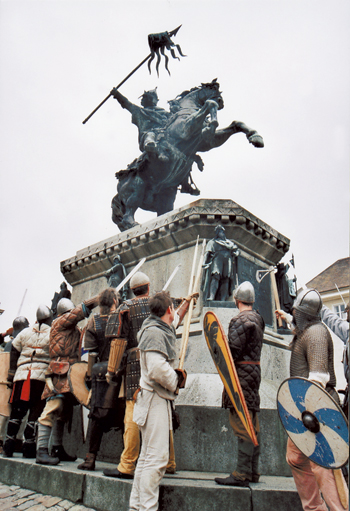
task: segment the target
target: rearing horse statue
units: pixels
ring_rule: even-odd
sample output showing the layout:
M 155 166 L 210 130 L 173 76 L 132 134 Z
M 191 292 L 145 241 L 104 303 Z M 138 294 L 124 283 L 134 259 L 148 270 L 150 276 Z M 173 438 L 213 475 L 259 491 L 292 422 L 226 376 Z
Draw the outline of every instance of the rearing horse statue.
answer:
M 224 105 L 218 82 L 215 78 L 213 81 L 184 92 L 169 102 L 170 112 L 156 106 L 158 99 L 156 90 L 144 92 L 141 102 L 142 107 L 133 104 L 116 89 L 111 90 L 113 95 L 132 115 L 132 122 L 139 128 L 139 146 L 142 154 L 123 170 L 116 173 L 118 181 L 117 194 L 112 201 L 112 219 L 122 232 L 136 225 L 134 214 L 138 208 L 155 212 L 158 216 L 172 210 L 177 192 L 180 186 L 182 192 L 199 195 L 199 189 L 192 187 L 193 183 L 190 173 L 194 162 L 203 170 L 203 163 L 197 152 L 205 152 L 222 145 L 235 133 L 242 132 L 247 136 L 248 141 L 256 147 L 264 147 L 263 139 L 256 131 L 249 128 L 242 122 L 234 121 L 225 129 L 218 129 L 217 113 Z

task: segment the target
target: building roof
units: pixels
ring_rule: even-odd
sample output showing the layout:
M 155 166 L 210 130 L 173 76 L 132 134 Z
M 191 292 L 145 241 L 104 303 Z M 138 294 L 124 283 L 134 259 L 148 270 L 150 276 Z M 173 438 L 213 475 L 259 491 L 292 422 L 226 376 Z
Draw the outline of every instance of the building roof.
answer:
M 323 292 L 336 291 L 336 284 L 339 289 L 344 288 L 348 288 L 350 284 L 350 257 L 345 258 L 338 260 L 322 272 L 307 283 L 306 286 L 309 288 L 315 288 L 321 293 Z

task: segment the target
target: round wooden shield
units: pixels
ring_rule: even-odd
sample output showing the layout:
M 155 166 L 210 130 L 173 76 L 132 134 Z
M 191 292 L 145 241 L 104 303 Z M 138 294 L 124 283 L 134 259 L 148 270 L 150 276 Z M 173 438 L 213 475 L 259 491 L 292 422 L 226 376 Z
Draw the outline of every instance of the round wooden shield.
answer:
M 338 405 L 330 395 L 320 386 L 304 378 L 293 377 L 286 380 L 281 384 L 277 396 L 277 407 L 280 419 L 289 437 L 301 452 L 311 460 L 322 467 L 336 469 L 346 464 L 349 456 L 349 436 L 347 419 Z
M 72 364 L 68 372 L 68 380 L 71 392 L 72 392 L 78 401 L 80 403 L 89 409 L 90 395 L 90 391 L 86 384 L 85 379 L 86 374 L 88 366 L 88 362 L 78 362 L 73 364 Z

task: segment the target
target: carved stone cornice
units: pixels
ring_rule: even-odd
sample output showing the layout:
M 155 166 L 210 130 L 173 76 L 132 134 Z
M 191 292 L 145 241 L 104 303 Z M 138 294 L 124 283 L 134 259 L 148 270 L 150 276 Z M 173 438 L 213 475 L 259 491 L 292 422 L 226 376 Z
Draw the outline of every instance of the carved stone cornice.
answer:
M 194 244 L 198 236 L 202 239 L 213 239 L 215 226 L 221 224 L 225 227 L 226 237 L 232 240 L 243 250 L 248 254 L 263 261 L 267 265 L 275 265 L 289 249 L 290 240 L 257 217 L 233 201 L 220 199 L 200 199 L 192 203 L 172 211 L 144 224 L 140 225 L 78 251 L 75 256 L 61 262 L 61 271 L 68 282 L 72 285 L 101 276 L 112 266 L 113 257 L 118 254 L 122 254 L 122 260 L 125 267 L 132 266 L 144 256 L 149 260 L 185 248 Z

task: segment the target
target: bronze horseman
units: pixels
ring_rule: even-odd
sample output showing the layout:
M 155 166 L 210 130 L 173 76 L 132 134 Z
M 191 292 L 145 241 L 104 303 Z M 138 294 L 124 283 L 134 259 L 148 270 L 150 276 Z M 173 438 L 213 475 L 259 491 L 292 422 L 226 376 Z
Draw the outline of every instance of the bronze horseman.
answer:
M 160 215 L 172 210 L 179 185 L 187 193 L 198 195 L 198 188 L 192 188 L 190 173 L 194 162 L 202 170 L 203 162 L 197 153 L 208 151 L 223 144 L 235 133 L 242 132 L 255 147 L 264 147 L 263 139 L 258 133 L 239 121 L 234 121 L 225 129 L 218 129 L 217 111 L 223 108 L 224 104 L 217 80 L 210 82 L 183 92 L 170 102 L 170 113 L 156 106 L 158 99 L 156 90 L 145 92 L 142 97 L 143 107 L 135 106 L 115 88 L 110 92 L 122 105 L 132 113 L 132 122 L 139 127 L 139 144 L 142 154 L 123 170 L 116 173 L 118 181 L 117 194 L 112 201 L 112 219 L 122 231 L 137 225 L 133 216 L 138 208 L 155 212 Z

